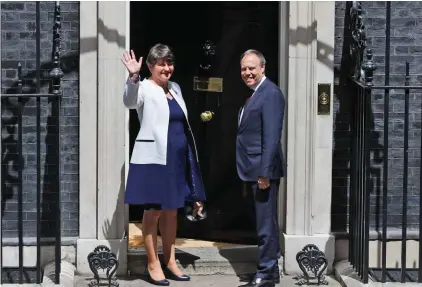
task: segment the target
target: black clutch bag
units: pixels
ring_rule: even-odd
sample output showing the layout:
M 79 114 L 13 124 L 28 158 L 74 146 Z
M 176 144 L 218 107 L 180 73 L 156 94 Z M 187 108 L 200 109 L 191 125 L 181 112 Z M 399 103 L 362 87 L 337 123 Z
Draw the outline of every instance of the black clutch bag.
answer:
M 195 208 L 195 203 L 185 203 L 184 211 L 185 217 L 188 221 L 192 222 L 196 222 L 204 220 L 207 218 L 207 212 L 204 204 L 203 203 L 200 209 L 196 207 Z

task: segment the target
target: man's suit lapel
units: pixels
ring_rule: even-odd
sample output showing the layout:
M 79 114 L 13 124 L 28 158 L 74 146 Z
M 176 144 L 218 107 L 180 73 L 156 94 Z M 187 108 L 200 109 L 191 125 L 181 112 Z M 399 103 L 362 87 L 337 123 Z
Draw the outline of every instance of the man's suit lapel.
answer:
M 238 128 L 240 126 L 241 118 L 240 119 L 242 111 L 243 107 L 243 106 L 239 109 L 238 114 Z
M 251 109 L 256 102 L 259 97 L 261 92 L 262 92 L 263 88 L 266 83 L 267 79 L 265 79 L 255 92 L 253 96 L 249 99 L 248 103 L 245 105 L 241 121 L 239 127 L 239 132 L 243 129 L 248 116 Z

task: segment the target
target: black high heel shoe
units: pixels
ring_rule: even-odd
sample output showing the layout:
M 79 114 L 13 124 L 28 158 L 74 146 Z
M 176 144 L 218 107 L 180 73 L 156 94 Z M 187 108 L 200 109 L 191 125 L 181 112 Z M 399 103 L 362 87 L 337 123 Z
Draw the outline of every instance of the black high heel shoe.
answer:
M 190 277 L 186 275 L 178 276 L 173 273 L 167 266 L 163 265 L 162 264 L 162 269 L 166 278 L 176 281 L 190 281 Z
M 159 286 L 169 286 L 170 284 L 170 283 L 167 279 L 159 280 L 158 281 L 153 279 L 150 274 L 148 269 L 146 266 L 144 273 L 148 280 L 148 282 L 154 285 Z

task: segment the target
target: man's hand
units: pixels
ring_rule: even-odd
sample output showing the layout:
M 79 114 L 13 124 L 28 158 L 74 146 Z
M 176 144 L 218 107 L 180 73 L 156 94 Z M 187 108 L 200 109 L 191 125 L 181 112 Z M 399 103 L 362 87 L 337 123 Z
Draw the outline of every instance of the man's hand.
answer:
M 259 189 L 266 189 L 270 186 L 270 182 L 269 178 L 262 177 L 258 177 L 258 183 Z

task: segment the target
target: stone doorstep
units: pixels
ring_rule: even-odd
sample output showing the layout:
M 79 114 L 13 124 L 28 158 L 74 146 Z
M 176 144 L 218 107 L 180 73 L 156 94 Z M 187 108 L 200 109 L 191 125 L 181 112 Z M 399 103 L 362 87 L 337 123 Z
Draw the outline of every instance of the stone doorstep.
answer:
M 192 277 L 190 282 L 183 282 L 171 281 L 170 286 L 179 287 L 191 287 L 195 286 L 206 287 L 234 287 L 245 284 L 241 282 L 237 276 L 233 275 L 207 275 L 205 276 L 197 275 Z M 128 276 L 124 277 L 116 277 L 120 287 L 142 287 L 153 286 L 146 282 L 144 278 L 136 276 Z M 281 283 L 274 286 L 278 287 L 289 287 L 298 286 L 296 280 L 291 276 L 286 276 L 281 279 Z M 86 277 L 76 276 L 75 280 L 74 287 L 87 287 L 87 285 L 90 281 L 90 279 Z M 328 287 L 340 287 L 340 284 L 331 277 L 327 277 Z M 103 285 L 106 281 L 102 280 Z
M 255 272 L 258 254 L 258 250 L 257 246 L 235 246 L 222 248 L 214 247 L 182 248 L 176 248 L 176 257 L 179 267 L 188 274 L 193 275 L 216 275 L 220 274 L 227 275 L 238 275 L 251 273 Z M 143 274 L 147 260 L 144 248 L 130 248 L 128 252 L 128 271 L 131 276 L 136 275 Z M 283 263 L 283 259 L 279 259 L 280 270 L 282 270 Z M 161 250 L 159 250 L 159 255 L 162 255 Z

